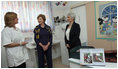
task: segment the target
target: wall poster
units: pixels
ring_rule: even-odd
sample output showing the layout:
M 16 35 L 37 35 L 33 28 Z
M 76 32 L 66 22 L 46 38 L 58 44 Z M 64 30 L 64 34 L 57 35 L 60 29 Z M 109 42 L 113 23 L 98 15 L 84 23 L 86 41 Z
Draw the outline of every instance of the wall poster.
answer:
M 95 11 L 95 25 L 96 35 L 96 39 L 104 39 L 117 40 L 117 2 L 115 1 L 99 1 L 101 2 L 96 2 L 94 3 Z

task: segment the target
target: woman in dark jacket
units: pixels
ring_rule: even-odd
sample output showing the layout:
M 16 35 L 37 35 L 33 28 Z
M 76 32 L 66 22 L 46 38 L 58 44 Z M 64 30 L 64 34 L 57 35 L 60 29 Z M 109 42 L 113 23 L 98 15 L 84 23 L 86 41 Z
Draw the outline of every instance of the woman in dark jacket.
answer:
M 46 24 L 45 23 L 46 20 L 45 15 L 41 14 L 37 17 L 37 19 L 39 23 L 40 24 L 36 26 L 34 30 L 34 39 L 37 45 L 38 60 L 39 69 L 40 68 L 45 68 L 44 61 L 45 60 L 44 57 L 46 54 L 46 57 L 48 68 L 52 68 L 52 35 L 51 28 Z
M 81 46 L 81 42 L 79 36 L 80 36 L 80 32 L 81 28 L 80 30 L 80 25 L 76 23 L 75 22 L 75 14 L 74 13 L 70 13 L 67 15 L 67 19 L 69 23 L 66 27 L 65 34 L 65 42 L 67 49 L 68 47 L 69 56 L 70 58 L 70 50 L 75 47 L 77 46 Z

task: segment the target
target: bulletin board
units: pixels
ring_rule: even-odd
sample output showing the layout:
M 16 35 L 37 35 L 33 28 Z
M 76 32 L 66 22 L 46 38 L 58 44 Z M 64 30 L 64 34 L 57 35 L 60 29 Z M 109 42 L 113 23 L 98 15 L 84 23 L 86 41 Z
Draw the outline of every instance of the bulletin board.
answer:
M 102 1 L 100 2 L 94 2 L 95 14 L 95 30 L 96 34 L 95 32 L 96 36 L 96 39 L 104 39 L 113 40 L 117 40 L 117 2 L 113 1 Z

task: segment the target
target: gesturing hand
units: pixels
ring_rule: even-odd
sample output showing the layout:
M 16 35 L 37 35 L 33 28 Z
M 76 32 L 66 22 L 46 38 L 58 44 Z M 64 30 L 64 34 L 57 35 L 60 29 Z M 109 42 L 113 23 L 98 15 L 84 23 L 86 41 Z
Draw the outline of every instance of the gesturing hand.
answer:
M 24 46 L 29 42 L 22 42 L 21 45 Z

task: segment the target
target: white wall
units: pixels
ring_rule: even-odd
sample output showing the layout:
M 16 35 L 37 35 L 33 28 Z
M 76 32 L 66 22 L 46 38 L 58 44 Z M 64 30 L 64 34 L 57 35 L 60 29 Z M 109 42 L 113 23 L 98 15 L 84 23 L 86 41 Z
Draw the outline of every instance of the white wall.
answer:
M 59 2 L 57 1 L 53 1 L 52 3 L 52 7 L 53 17 L 57 16 L 62 17 L 64 14 L 65 16 L 69 13 L 67 12 L 70 12 L 70 6 L 81 2 L 83 1 L 67 1 L 67 5 L 65 6 L 59 5 L 61 6 L 56 6 L 55 3 Z
M 75 23 L 76 21 L 80 26 L 81 29 L 80 36 L 81 43 L 87 42 L 86 43 L 88 42 L 87 35 L 87 30 L 86 17 L 86 9 L 85 5 L 83 5 L 72 9 L 72 13 L 73 11 L 76 15 Z
M 63 31 L 61 25 L 59 25 L 55 27 L 55 34 L 57 39 L 54 40 L 60 40 L 60 44 L 61 50 L 60 48 L 61 54 L 62 65 L 63 64 L 68 65 L 69 67 L 68 55 L 68 51 L 65 45 L 64 38 L 64 29 Z

